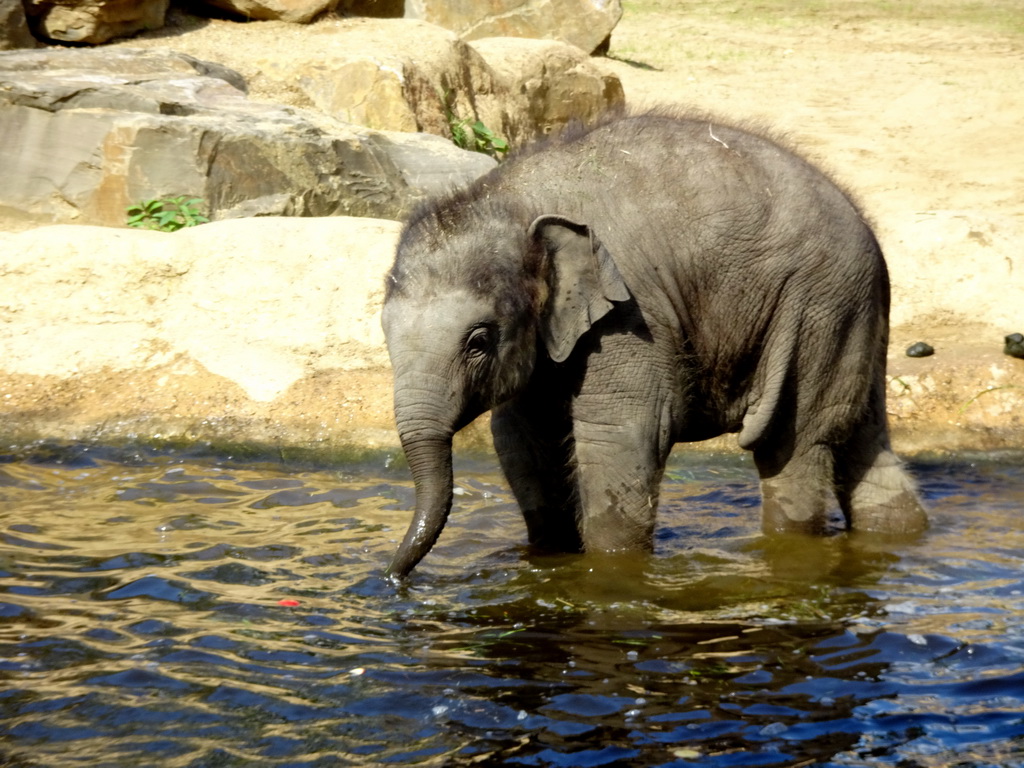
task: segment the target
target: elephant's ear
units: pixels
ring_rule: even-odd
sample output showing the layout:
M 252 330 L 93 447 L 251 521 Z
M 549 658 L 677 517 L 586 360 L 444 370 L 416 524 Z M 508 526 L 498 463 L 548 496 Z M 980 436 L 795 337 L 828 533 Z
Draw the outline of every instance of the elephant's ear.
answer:
M 539 242 L 548 257 L 550 266 L 548 270 L 551 292 L 545 316 L 542 321 L 542 332 L 549 355 L 555 362 L 561 362 L 568 358 L 578 340 L 596 322 L 611 310 L 615 301 L 627 301 L 630 297 L 629 291 L 611 255 L 592 233 L 589 227 L 558 216 L 546 215 L 536 219 L 530 227 L 529 236 Z

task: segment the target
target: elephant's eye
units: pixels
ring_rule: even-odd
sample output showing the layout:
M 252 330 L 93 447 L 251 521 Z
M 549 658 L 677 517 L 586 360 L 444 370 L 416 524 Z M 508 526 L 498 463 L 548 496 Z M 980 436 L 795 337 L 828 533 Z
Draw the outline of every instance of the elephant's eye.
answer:
M 491 354 L 494 348 L 497 334 L 496 329 L 489 325 L 482 325 L 472 328 L 465 342 L 465 349 L 468 356 L 472 359 L 477 359 Z

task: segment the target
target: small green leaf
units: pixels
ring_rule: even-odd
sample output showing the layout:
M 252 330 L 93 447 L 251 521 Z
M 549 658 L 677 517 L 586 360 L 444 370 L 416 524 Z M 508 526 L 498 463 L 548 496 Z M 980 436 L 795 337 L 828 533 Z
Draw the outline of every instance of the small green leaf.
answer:
M 145 200 L 137 204 L 126 207 L 126 224 L 131 227 L 171 232 L 209 222 L 209 218 L 200 211 L 204 201 L 200 198 L 180 195 L 174 197 Z

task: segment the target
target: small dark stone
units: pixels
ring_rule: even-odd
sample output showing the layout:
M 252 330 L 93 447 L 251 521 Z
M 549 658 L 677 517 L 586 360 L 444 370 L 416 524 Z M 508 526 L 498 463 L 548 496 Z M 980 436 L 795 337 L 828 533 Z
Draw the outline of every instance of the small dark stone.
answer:
M 934 354 L 934 348 L 930 345 L 924 342 L 916 342 L 906 349 L 906 356 L 918 358 L 930 356 Z
M 1004 353 L 1017 358 L 1024 359 L 1024 334 L 1018 333 L 1013 333 L 1005 337 Z

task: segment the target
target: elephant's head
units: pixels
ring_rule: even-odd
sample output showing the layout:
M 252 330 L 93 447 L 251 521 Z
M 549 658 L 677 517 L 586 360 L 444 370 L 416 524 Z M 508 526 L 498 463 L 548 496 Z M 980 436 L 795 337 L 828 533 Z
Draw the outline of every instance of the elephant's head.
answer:
M 542 216 L 532 221 L 513 210 L 461 203 L 424 208 L 407 224 L 398 246 L 395 262 L 387 278 L 382 321 L 394 374 L 394 404 L 398 432 L 412 472 L 416 490 L 416 508 L 410 527 L 387 573 L 393 577 L 405 577 L 434 545 L 450 512 L 453 486 L 451 449 L 453 434 L 488 410 L 514 397 L 529 381 L 539 352 L 560 363 L 568 358 L 579 338 L 618 301 L 626 301 L 630 295 L 610 255 L 587 227 L 557 216 Z

